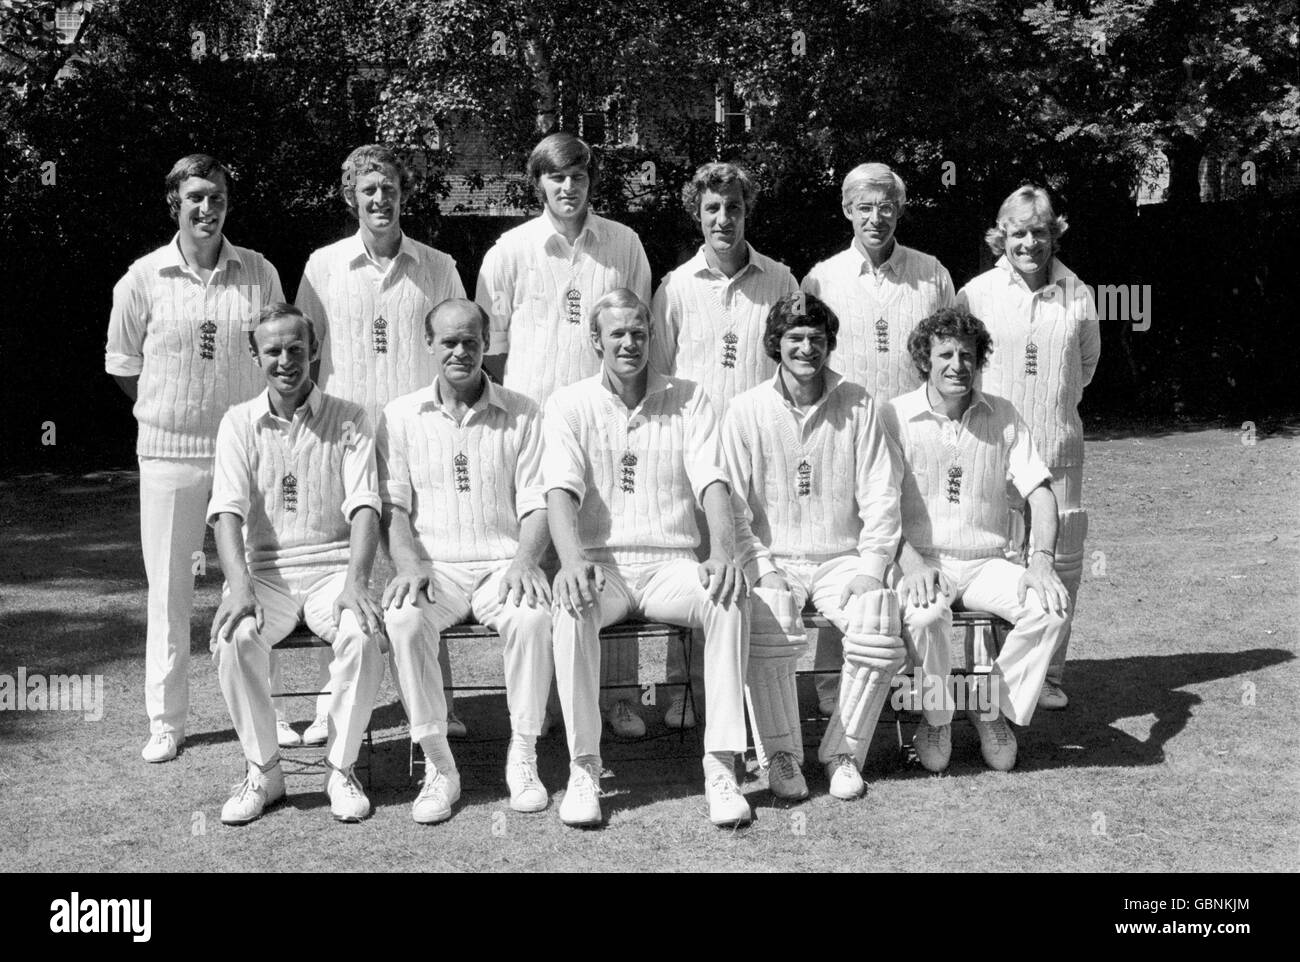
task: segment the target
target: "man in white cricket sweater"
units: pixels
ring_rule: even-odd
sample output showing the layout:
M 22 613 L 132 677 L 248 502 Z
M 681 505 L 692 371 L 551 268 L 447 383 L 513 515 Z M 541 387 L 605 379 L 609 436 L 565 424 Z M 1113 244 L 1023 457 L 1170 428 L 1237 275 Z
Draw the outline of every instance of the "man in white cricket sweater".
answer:
M 794 671 L 804 642 L 801 612 L 808 599 L 842 632 L 845 660 L 838 702 L 818 752 L 835 798 L 850 800 L 866 790 L 860 772 L 894 675 L 906 660 L 895 595 L 884 583 L 886 568 L 894 560 L 899 540 L 899 460 L 882 427 L 868 391 L 825 366 L 837 343 L 838 319 L 817 297 L 797 293 L 780 300 L 768 315 L 763 339 L 768 353 L 781 365 L 772 379 L 734 398 L 722 425 L 723 447 L 735 492 L 745 501 L 744 521 L 738 526 L 737 549 L 753 595 L 747 688 L 760 760 L 767 763 L 770 790 L 779 797 L 798 800 L 809 794 L 800 767 L 804 756 Z
M 131 400 L 138 425 L 142 553 L 149 585 L 146 640 L 145 699 L 151 734 L 141 753 L 146 762 L 164 762 L 174 758 L 184 741 L 189 699 L 188 676 L 196 556 L 201 556 L 217 426 L 228 407 L 253 397 L 263 382 L 247 353 L 246 332 L 263 306 L 283 299 L 278 272 L 260 253 L 231 244 L 222 233 L 230 202 L 230 170 L 207 154 L 192 154 L 178 160 L 165 179 L 168 209 L 178 231 L 169 243 L 134 262 L 114 288 L 104 366 Z
M 211 642 L 222 691 L 248 764 L 247 776 L 222 808 L 222 822 L 239 825 L 257 818 L 285 792 L 268 677 L 270 650 L 301 622 L 332 646 L 326 788 L 334 818 L 354 822 L 368 816 L 371 806 L 352 771 L 383 675 L 383 625 L 381 611 L 367 590 L 378 537 L 380 504 L 373 438 L 367 415 L 359 405 L 325 394 L 311 381 L 309 369 L 319 350 L 311 322 L 289 304 L 274 304 L 262 311 L 249 337 L 268 387 L 260 396 L 232 408 L 223 418 L 218 432 L 214 487 L 207 515 L 215 533 L 227 588 L 212 623 Z
M 1054 212 L 1049 195 L 1042 189 L 1024 185 L 1005 199 L 985 240 L 998 259 L 994 267 L 971 280 L 958 294 L 958 302 L 982 319 L 998 347 L 980 378 L 983 388 L 1010 400 L 1028 423 L 1036 446 L 1050 470 L 1059 513 L 1055 568 L 1068 590 L 1073 614 L 1081 581 L 1088 514 L 1082 506 L 1084 443 L 1078 405 L 1098 366 L 1101 342 L 1094 294 L 1055 256 L 1068 223 Z M 1040 708 L 1063 709 L 1069 700 L 1061 686 L 1071 631 L 1068 625 L 1056 647 L 1039 700 Z M 1012 514 L 1012 543 L 1019 546 L 1023 539 L 1023 519 L 1018 512 Z
M 904 471 L 901 491 L 902 541 L 898 562 L 903 576 L 897 588 L 906 630 L 924 686 L 924 716 L 913 742 L 923 766 L 936 773 L 947 767 L 951 752 L 951 721 L 955 701 L 950 686 L 950 641 L 953 604 L 999 616 L 1014 624 L 994 665 L 993 718 L 968 710 L 979 737 L 983 759 L 992 769 L 1006 771 L 1015 765 L 1018 744 L 1008 722 L 1029 725 L 1053 649 L 1070 620 L 1068 592 L 1052 568 L 1058 518 L 1049 470 L 1038 456 L 1028 427 L 1009 400 L 976 390 L 975 377 L 994 347 L 985 326 L 963 309 L 949 307 L 922 321 L 910 338 L 911 355 L 925 384 L 885 405 L 881 414 L 902 455 Z M 1012 507 L 1008 484 L 1030 503 L 1036 548 L 1026 568 L 1006 560 L 1006 532 Z
M 847 249 L 815 265 L 802 281 L 802 290 L 823 300 L 841 321 L 838 345 L 830 364 L 848 380 L 864 385 L 876 403 L 881 405 L 919 385 L 907 349 L 909 335 L 921 319 L 955 302 L 954 286 L 948 271 L 935 257 L 898 243 L 895 232 L 907 209 L 907 188 L 901 177 L 885 164 L 868 163 L 857 166 L 844 177 L 841 193 L 843 215 L 852 223 L 853 240 Z M 824 671 L 840 668 L 840 647 L 819 631 L 816 667 Z M 821 675 L 816 682 L 824 715 L 835 704 L 836 675 Z
M 424 319 L 437 304 L 466 294 L 452 256 L 406 236 L 401 227 L 402 208 L 417 187 L 415 175 L 393 150 L 375 143 L 354 148 L 343 163 L 339 195 L 357 223 L 357 233 L 314 251 L 307 262 L 295 304 L 317 323 L 323 343 L 317 383 L 332 395 L 361 404 L 374 426 L 389 401 L 428 386 L 436 375 L 435 364 L 425 345 Z M 323 743 L 326 733 L 325 703 L 322 698 L 315 722 L 303 733 L 306 744 Z M 444 680 L 449 687 L 452 683 L 449 661 L 443 651 Z M 452 710 L 451 717 L 459 735 L 466 733 Z M 328 653 L 323 651 L 322 673 L 328 672 Z
M 746 228 L 757 198 L 757 189 L 747 169 L 727 162 L 702 164 L 684 191 L 685 207 L 701 231 L 704 240 L 695 256 L 664 278 L 650 307 L 655 325 L 651 362 L 654 369 L 696 381 L 708 396 L 717 417 L 722 419 L 732 398 L 770 379 L 777 368 L 764 346 L 764 325 L 771 308 L 783 297 L 799 289 L 788 267 L 757 252 L 746 240 Z M 681 692 L 675 693 L 664 716 L 669 728 L 694 727 L 694 713 Z M 672 646 L 668 655 L 667 682 L 677 685 L 687 678 L 680 648 Z M 692 645 L 691 679 L 702 681 L 702 642 Z
M 747 658 L 748 616 L 743 575 L 734 562 L 734 524 L 741 507 L 731 494 L 718 442 L 716 422 L 707 398 L 695 383 L 668 377 L 648 368 L 652 326 L 648 307 L 631 290 L 616 290 L 592 306 L 590 334 L 602 360 L 601 373 L 556 392 L 545 406 L 543 468 L 551 531 L 562 566 L 553 583 L 555 667 L 571 757 L 571 772 L 559 816 L 569 826 L 600 823 L 600 628 L 633 615 L 705 630 L 705 682 L 710 709 L 705 726 L 705 783 L 711 820 L 720 826 L 748 823 L 752 814 L 734 778 L 733 757 L 746 746 L 742 679 Z M 710 558 L 701 565 L 694 558 L 702 537 L 695 520 L 696 505 L 703 507 L 710 535 Z
M 526 169 L 544 209 L 537 217 L 504 233 L 484 257 L 478 277 L 475 300 L 492 316 L 493 334 L 485 367 L 499 382 L 543 405 L 555 390 L 598 373 L 600 365 L 588 335 L 587 322 L 592 305 L 608 292 L 626 287 L 648 304 L 651 293 L 651 270 L 640 240 L 631 228 L 597 215 L 589 202 L 600 181 L 599 158 L 586 143 L 571 133 L 560 132 L 543 137 L 530 154 Z M 610 728 L 623 738 L 645 735 L 645 725 L 631 701 L 612 694 L 602 695 Z M 638 677 L 634 645 L 612 645 L 603 681 L 611 685 L 635 685 Z
M 382 596 L 394 672 L 411 725 L 411 738 L 425 750 L 425 779 L 411 811 L 415 822 L 430 824 L 447 820 L 460 794 L 460 777 L 446 737 L 446 706 L 437 654 L 441 630 L 472 618 L 497 631 L 504 644 L 504 667 L 512 733 L 505 773 L 514 811 L 533 812 L 544 810 L 550 800 L 536 769 L 536 740 L 541 732 L 553 672 L 549 586 L 539 564 L 550 542 L 541 470 L 541 419 L 537 403 L 518 393 L 492 384 L 482 371 L 482 357 L 490 335 L 489 315 L 471 301 L 456 298 L 439 304 L 426 321 L 426 339 L 439 371 L 431 386 L 390 402 L 381 421 L 378 444 L 384 532 L 398 573 Z

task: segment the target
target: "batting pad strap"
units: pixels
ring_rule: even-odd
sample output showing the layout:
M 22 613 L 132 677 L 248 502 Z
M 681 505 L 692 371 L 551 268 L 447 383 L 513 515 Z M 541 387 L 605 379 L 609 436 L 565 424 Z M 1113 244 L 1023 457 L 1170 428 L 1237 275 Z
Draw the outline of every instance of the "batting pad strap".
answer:
M 802 613 L 794 591 L 770 588 L 756 587 L 751 590 L 755 602 L 751 604 L 751 626 L 753 631 L 773 634 L 780 633 L 793 638 L 802 638 L 806 636 L 802 621 Z
M 851 596 L 844 609 L 847 620 L 846 640 L 849 634 L 897 636 L 901 634 L 901 623 L 897 595 L 892 589 L 882 588 Z
M 1088 527 L 1088 512 L 1084 509 L 1067 509 L 1058 514 L 1058 531 L 1055 555 L 1058 562 L 1063 558 L 1082 558 Z

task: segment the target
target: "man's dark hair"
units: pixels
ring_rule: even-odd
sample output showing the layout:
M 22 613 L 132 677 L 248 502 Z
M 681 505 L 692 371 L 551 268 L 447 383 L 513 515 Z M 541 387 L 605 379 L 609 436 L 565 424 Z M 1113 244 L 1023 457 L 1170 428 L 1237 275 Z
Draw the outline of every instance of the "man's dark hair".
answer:
M 976 369 L 983 369 L 993 349 L 991 336 L 983 323 L 961 306 L 941 309 L 922 320 L 909 336 L 908 349 L 915 368 L 923 380 L 928 378 L 930 371 L 930 357 L 933 341 L 946 338 L 967 340 L 973 343 L 975 350 Z
M 767 317 L 763 343 L 767 356 L 779 364 L 781 356 L 780 343 L 785 333 L 793 328 L 802 326 L 821 327 L 826 331 L 828 352 L 836 349 L 839 320 L 833 310 L 816 296 L 799 291 L 789 294 L 774 304 Z

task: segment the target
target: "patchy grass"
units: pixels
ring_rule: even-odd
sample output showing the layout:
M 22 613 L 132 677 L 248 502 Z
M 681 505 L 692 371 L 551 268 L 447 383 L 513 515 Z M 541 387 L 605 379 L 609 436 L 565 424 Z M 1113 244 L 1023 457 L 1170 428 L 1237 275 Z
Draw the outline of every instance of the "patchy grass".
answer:
M 747 831 L 718 831 L 705 818 L 697 744 L 668 735 L 637 745 L 607 744 L 607 827 L 596 832 L 560 826 L 555 808 L 531 817 L 509 812 L 502 770 L 508 729 L 502 695 L 482 693 L 458 700 L 476 738 L 456 745 L 465 787 L 461 806 L 450 823 L 425 828 L 412 824 L 404 720 L 389 680 L 376 711 L 371 820 L 355 827 L 330 820 L 318 770 L 288 775 L 289 802 L 244 829 L 222 827 L 218 810 L 243 767 L 206 648 L 206 621 L 216 604 L 220 581 L 210 541 L 194 625 L 189 740 L 177 762 L 149 767 L 137 757 L 147 731 L 142 705 L 144 577 L 138 550 L 137 488 L 131 474 L 15 478 L 0 483 L 0 672 L 103 674 L 105 711 L 98 722 L 70 712 L 0 712 L 0 864 L 11 870 L 321 871 L 326 870 L 909 870 L 1288 871 L 1300 866 L 1296 798 L 1300 783 L 1300 691 L 1292 664 L 1300 631 L 1297 583 L 1300 442 L 1286 429 L 1246 447 L 1232 428 L 1143 437 L 1126 433 L 1089 440 L 1085 499 L 1092 513 L 1088 562 L 1066 683 L 1073 703 L 1064 713 L 1040 713 L 1021 737 L 1020 767 L 1004 776 L 983 769 L 972 730 L 958 725 L 951 771 L 935 778 L 897 755 L 892 727 L 881 725 L 868 765 L 869 796 L 854 804 L 835 802 L 814 763 L 807 767 L 814 798 L 799 806 L 778 805 L 755 775 L 745 785 L 759 818 Z M 498 648 L 461 642 L 452 652 L 460 684 L 489 684 L 501 677 Z M 555 793 L 563 787 L 567 761 L 559 734 L 541 742 L 542 776 Z M 645 677 L 662 678 L 662 651 L 642 652 Z M 312 658 L 300 654 L 291 670 L 309 677 Z

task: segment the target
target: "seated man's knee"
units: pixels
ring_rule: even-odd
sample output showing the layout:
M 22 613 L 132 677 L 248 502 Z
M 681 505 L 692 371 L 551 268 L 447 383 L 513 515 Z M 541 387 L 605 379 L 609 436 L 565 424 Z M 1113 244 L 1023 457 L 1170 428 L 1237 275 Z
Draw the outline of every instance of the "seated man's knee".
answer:
M 940 598 L 926 606 L 922 606 L 915 603 L 904 604 L 901 597 L 899 601 L 900 612 L 907 629 L 913 633 L 926 630 L 951 620 L 951 609 L 946 599 Z
M 405 604 L 399 607 L 388 607 L 384 613 L 385 627 L 391 643 L 400 646 L 409 646 L 420 640 L 424 633 L 425 621 L 423 611 L 418 605 Z

